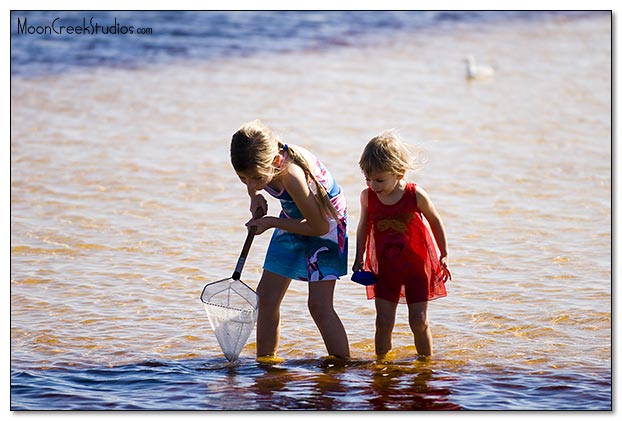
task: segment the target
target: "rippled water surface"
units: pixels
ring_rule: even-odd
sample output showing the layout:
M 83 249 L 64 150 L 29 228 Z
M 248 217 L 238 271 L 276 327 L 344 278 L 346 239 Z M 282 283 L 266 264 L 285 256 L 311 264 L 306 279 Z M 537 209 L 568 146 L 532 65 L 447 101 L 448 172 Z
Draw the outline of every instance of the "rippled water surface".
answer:
M 612 404 L 611 325 L 611 16 L 596 13 L 545 17 L 465 20 L 393 31 L 358 44 L 338 29 L 316 43 L 254 53 L 202 56 L 198 53 L 143 65 L 76 64 L 66 71 L 60 67 L 11 70 L 11 409 L 121 409 L 542 410 L 611 410 Z M 280 361 L 256 362 L 254 333 L 237 364 L 227 365 L 198 298 L 205 283 L 231 275 L 246 233 L 243 225 L 249 219 L 247 194 L 227 161 L 229 137 L 243 122 L 260 117 L 290 143 L 308 146 L 326 163 L 345 190 L 350 212 L 350 239 L 355 240 L 359 193 L 365 184 L 356 163 L 367 140 L 392 126 L 426 153 L 426 166 L 407 177 L 427 189 L 445 221 L 454 281 L 448 285 L 448 296 L 429 305 L 436 355 L 429 361 L 417 361 L 404 307 L 399 307 L 392 356 L 376 362 L 373 350 L 374 308 L 361 287 L 345 277 L 336 285 L 335 304 L 348 332 L 353 360 L 344 365 L 326 358 L 325 348 L 306 308 L 306 285 L 294 281 L 283 302 Z M 256 237 L 242 279 L 256 287 L 269 235 Z M 467 82 L 462 59 L 468 53 L 498 69 L 494 79 Z M 11 48 L 32 48 L 22 37 Z M 278 213 L 278 203 L 270 201 L 270 213 Z

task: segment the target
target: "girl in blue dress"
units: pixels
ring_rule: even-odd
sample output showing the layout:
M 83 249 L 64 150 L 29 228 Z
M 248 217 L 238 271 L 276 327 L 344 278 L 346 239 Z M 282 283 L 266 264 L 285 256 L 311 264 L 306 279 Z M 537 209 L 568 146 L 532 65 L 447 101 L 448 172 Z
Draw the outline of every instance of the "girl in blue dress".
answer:
M 240 180 L 246 185 L 250 199 L 250 210 L 253 215 L 260 208 L 267 214 L 267 202 L 261 191 L 266 192 L 280 201 L 282 208 L 279 216 L 266 216 L 249 221 L 247 226 L 257 226 L 257 235 L 274 228 L 265 260 L 262 274 L 257 290 L 259 297 L 259 307 L 257 325 L 257 357 L 276 356 L 279 338 L 280 316 L 280 305 L 292 279 L 308 283 L 308 306 L 310 313 L 322 336 L 329 355 L 341 358 L 350 358 L 349 345 L 345 329 L 333 306 L 333 297 L 336 280 L 347 273 L 347 208 L 342 190 L 330 173 L 314 155 L 303 147 L 285 144 L 268 128 L 259 119 L 245 124 L 233 135 L 231 143 L 231 162 Z

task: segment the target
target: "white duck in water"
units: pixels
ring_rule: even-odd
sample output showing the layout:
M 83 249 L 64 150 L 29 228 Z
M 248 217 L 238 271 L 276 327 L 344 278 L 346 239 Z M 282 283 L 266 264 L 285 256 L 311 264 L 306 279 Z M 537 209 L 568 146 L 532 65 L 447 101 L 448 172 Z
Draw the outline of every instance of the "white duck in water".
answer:
M 468 56 L 464 58 L 464 60 L 467 66 L 466 73 L 466 78 L 470 80 L 475 79 L 487 78 L 495 75 L 495 71 L 492 67 L 484 65 L 478 65 L 475 60 L 474 56 Z

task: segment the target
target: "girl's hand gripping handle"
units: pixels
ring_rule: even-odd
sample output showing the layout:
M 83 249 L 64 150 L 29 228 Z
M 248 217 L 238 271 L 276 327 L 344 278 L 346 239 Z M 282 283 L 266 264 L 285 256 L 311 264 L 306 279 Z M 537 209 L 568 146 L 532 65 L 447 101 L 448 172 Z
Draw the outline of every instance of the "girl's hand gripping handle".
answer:
M 251 226 L 248 230 L 248 232 L 242 251 L 240 255 L 233 274 L 232 277 L 235 280 L 240 280 L 241 274 L 243 268 L 251 246 L 252 242 L 257 230 L 257 226 Z M 254 216 L 255 219 L 263 217 L 265 214 L 264 208 L 258 208 Z

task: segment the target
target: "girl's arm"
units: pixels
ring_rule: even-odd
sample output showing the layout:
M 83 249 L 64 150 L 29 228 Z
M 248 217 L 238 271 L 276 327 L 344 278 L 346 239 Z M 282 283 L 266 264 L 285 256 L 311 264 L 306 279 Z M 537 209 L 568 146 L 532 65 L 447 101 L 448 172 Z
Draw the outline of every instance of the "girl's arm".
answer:
M 416 195 L 418 208 L 422 212 L 429 224 L 440 252 L 440 262 L 443 269 L 446 274 L 448 279 L 451 279 L 451 274 L 447 268 L 447 240 L 444 225 L 440 216 L 425 190 L 417 186 Z
M 260 234 L 270 228 L 277 228 L 297 234 L 309 236 L 320 236 L 326 234 L 329 230 L 330 226 L 328 220 L 310 189 L 303 171 L 298 165 L 289 164 L 281 175 L 281 180 L 285 189 L 294 201 L 303 215 L 303 219 L 293 219 L 268 216 L 254 220 L 248 221 L 247 226 L 257 226 L 257 234 Z
M 364 269 L 364 256 L 367 240 L 368 199 L 368 189 L 364 189 L 360 195 L 360 213 L 356 237 L 356 252 L 353 266 L 352 267 L 353 273 Z

